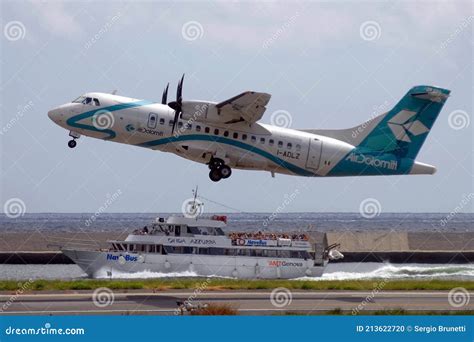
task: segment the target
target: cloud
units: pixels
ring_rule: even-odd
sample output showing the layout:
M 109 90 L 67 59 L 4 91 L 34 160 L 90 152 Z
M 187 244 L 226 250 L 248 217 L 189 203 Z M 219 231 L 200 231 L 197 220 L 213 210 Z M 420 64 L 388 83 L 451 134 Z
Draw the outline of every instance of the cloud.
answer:
M 75 16 L 77 14 L 72 14 L 70 9 L 65 7 L 64 3 L 58 1 L 46 2 L 32 1 L 31 3 L 34 13 L 38 20 L 40 25 L 54 35 L 61 36 L 67 38 L 74 38 L 82 35 L 84 31 Z

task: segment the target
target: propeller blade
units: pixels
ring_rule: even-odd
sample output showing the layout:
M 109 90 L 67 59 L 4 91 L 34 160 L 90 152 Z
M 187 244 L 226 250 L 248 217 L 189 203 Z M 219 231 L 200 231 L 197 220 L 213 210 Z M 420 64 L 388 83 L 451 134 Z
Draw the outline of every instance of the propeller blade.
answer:
M 172 133 L 174 132 L 177 122 L 182 111 L 182 90 L 184 78 L 185 73 L 184 75 L 183 73 L 182 77 L 179 82 L 177 88 L 176 101 L 172 102 L 168 104 L 171 108 L 175 110 L 175 114 L 172 129 Z
M 169 85 L 169 82 L 163 92 L 162 97 L 162 102 L 160 103 L 165 104 L 167 103 L 167 97 Z

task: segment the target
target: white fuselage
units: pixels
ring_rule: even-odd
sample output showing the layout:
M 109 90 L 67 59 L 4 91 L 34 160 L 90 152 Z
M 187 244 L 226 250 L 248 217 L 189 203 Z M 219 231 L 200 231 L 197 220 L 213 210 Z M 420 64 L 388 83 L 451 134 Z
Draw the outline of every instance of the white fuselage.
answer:
M 74 133 L 121 143 L 140 146 L 175 154 L 187 159 L 202 163 L 208 163 L 213 158 L 219 158 L 232 168 L 240 169 L 261 170 L 277 173 L 292 174 L 307 176 L 326 176 L 333 167 L 353 150 L 354 146 L 336 139 L 291 129 L 257 123 L 250 125 L 244 122 L 225 124 L 210 123 L 198 113 L 194 115 L 187 115 L 188 119 L 179 119 L 175 131 L 172 132 L 174 111 L 169 106 L 105 93 L 91 93 L 84 95 L 98 100 L 95 104 L 71 103 L 63 105 L 50 111 L 48 115 L 55 123 Z

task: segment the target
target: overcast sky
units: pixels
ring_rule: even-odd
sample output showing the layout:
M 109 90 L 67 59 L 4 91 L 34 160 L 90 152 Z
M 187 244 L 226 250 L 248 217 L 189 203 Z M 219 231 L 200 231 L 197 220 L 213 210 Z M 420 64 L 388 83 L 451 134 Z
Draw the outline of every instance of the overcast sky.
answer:
M 473 192 L 472 47 L 473 12 L 471 1 L 420 1 L 297 3 L 204 2 L 197 4 L 182 2 L 49 2 L 1 1 L 1 174 L 2 205 L 12 198 L 20 198 L 28 212 L 94 212 L 111 197 L 117 197 L 107 208 L 107 212 L 155 212 L 178 211 L 196 184 L 203 196 L 243 211 L 274 211 L 285 202 L 285 196 L 293 198 L 283 211 L 358 211 L 362 200 L 376 198 L 383 212 L 449 212 L 457 207 L 466 212 L 473 212 L 474 203 L 462 199 Z M 292 128 L 348 128 L 363 122 L 376 114 L 390 109 L 412 85 L 429 84 L 451 89 L 452 93 L 418 156 L 418 160 L 437 166 L 438 172 L 432 176 L 313 178 L 279 175 L 272 179 L 269 173 L 236 170 L 230 179 L 215 183 L 209 181 L 207 167 L 170 154 L 83 137 L 73 151 L 67 147 L 68 133 L 48 119 L 46 111 L 89 91 L 112 92 L 115 88 L 120 95 L 159 101 L 164 85 L 171 81 L 172 95 L 181 73 L 186 73 L 183 98 L 221 101 L 247 90 L 269 92 L 272 97 L 262 121 L 269 124 L 272 112 L 283 110 L 290 112 Z M 206 211 L 227 210 L 209 202 Z

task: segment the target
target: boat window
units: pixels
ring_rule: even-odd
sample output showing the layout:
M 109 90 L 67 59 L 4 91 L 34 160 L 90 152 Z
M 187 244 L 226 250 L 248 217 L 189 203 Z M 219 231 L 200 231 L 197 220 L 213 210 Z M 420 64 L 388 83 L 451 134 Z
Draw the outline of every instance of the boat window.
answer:
M 225 249 L 225 255 L 231 256 L 235 256 L 236 255 L 236 251 L 238 250 L 234 249 Z
M 199 254 L 208 255 L 209 253 L 209 248 L 199 248 L 198 252 Z
M 223 135 L 225 136 L 223 137 L 228 137 L 229 135 L 229 131 L 224 131 Z
M 122 244 L 117 244 L 118 250 L 121 251 L 125 251 L 126 249 L 124 245 Z
M 296 147 L 296 151 L 301 151 L 301 145 L 300 144 L 296 144 L 295 149 Z
M 151 253 L 156 253 L 156 245 L 149 245 L 148 248 L 148 252 Z
M 261 137 L 263 138 L 260 138 L 260 142 L 261 144 L 265 144 L 265 138 Z
M 135 252 L 136 250 L 136 246 L 133 244 L 129 244 L 128 247 L 128 251 L 131 252 Z
M 224 253 L 224 249 L 222 248 L 210 248 L 210 255 L 223 255 Z
M 165 119 L 164 118 L 160 118 L 159 121 L 160 125 L 163 125 L 165 123 Z
M 157 114 L 153 113 L 149 113 L 148 122 L 147 126 L 152 129 L 156 128 L 157 120 Z
M 187 233 L 197 235 L 201 234 L 200 233 L 199 229 L 196 227 L 189 227 L 188 225 L 187 229 Z
M 266 250 L 266 253 L 268 257 L 277 257 L 277 251 L 275 250 Z
M 290 256 L 290 251 L 288 250 L 282 250 L 278 251 L 278 257 L 285 258 L 289 258 Z
M 142 252 L 146 252 L 147 248 L 147 245 L 143 245 L 144 244 L 140 245 L 137 245 L 137 250 Z
M 100 106 L 100 103 L 98 99 L 94 98 L 93 101 L 94 101 L 94 105 L 96 106 Z
M 233 138 L 236 139 L 238 139 L 238 133 L 236 132 L 233 133 Z
M 194 254 L 194 248 L 192 247 L 184 247 L 183 250 L 183 254 Z
M 177 225 L 175 227 L 175 236 L 180 236 L 181 234 L 181 226 Z
M 269 145 L 272 146 L 273 146 L 274 142 L 274 140 L 272 139 L 269 140 Z
M 196 131 L 199 132 L 201 131 L 201 126 L 200 125 L 196 125 Z

